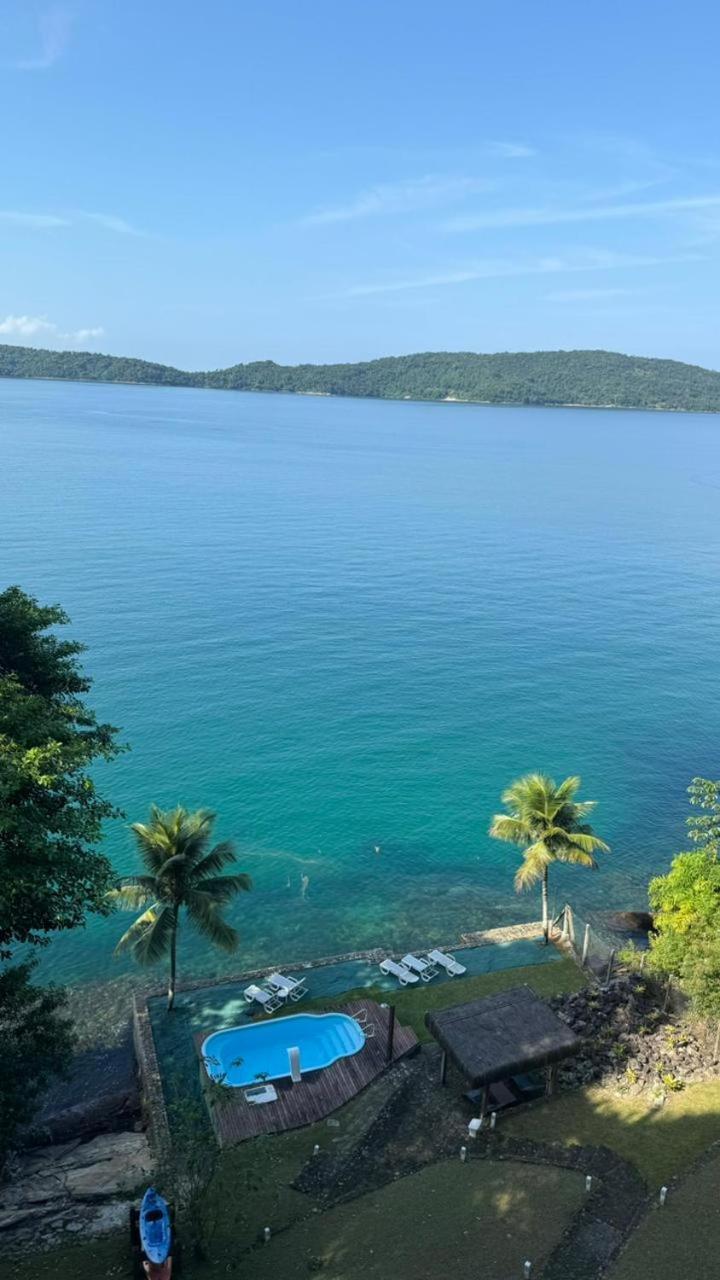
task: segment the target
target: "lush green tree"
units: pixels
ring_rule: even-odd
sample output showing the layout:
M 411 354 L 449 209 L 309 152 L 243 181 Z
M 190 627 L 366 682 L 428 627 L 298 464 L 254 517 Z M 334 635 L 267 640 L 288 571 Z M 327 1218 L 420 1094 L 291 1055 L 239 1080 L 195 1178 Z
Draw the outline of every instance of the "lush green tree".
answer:
M 652 880 L 649 887 L 650 904 L 654 914 L 654 932 L 650 937 L 650 958 L 652 967 L 658 972 L 675 976 L 700 1015 L 720 1017 L 720 783 L 696 777 L 689 788 L 690 802 L 702 812 L 687 819 L 689 838 L 701 847 L 681 853 L 674 858 L 669 872 Z
M 169 955 L 170 965 L 167 1009 L 173 1008 L 176 982 L 177 937 L 181 910 L 185 908 L 192 922 L 212 944 L 228 952 L 236 950 L 240 936 L 223 917 L 223 910 L 237 893 L 251 889 L 251 878 L 244 873 L 220 874 L 224 868 L 236 862 L 235 846 L 227 840 L 209 848 L 215 815 L 205 809 L 192 813 L 180 807 L 167 813 L 153 805 L 149 824 L 137 823 L 132 826 L 146 874 L 127 878 L 107 896 L 115 903 L 128 909 L 146 908 L 119 941 L 116 951 L 129 949 L 140 964 L 151 964 Z
M 552 779 L 542 774 L 529 774 L 515 781 L 501 796 L 507 812 L 495 815 L 490 828 L 490 836 L 523 848 L 523 861 L 515 876 L 515 887 L 520 892 L 539 882 L 541 886 L 543 930 L 546 943 L 548 939 L 548 874 L 550 865 L 557 862 L 569 863 L 595 869 L 597 865 L 594 853 L 609 850 L 608 846 L 595 834 L 585 820 L 596 806 L 594 801 L 575 801 L 581 782 L 580 777 L 568 777 L 559 785 Z
M 53 1076 L 64 1071 L 69 1063 L 72 1051 L 73 1035 L 70 1022 L 64 1017 L 65 995 L 60 989 L 37 987 L 31 982 L 32 962 L 8 966 L 0 973 L 0 1041 L 2 1048 L 0 1055 L 0 1170 L 13 1144 L 18 1129 L 30 1121 L 38 1101 Z
M 117 752 L 115 728 L 99 722 L 82 698 L 91 685 L 76 661 L 84 646 L 61 638 L 52 630 L 69 622 L 58 606 L 43 606 L 15 585 L 0 594 L 0 955 L 8 956 L 11 943 L 42 942 L 46 933 L 80 926 L 89 911 L 107 911 L 105 894 L 111 879 L 111 863 L 94 848 L 101 835 L 102 820 L 117 814 L 112 805 L 99 794 L 88 768 L 99 759 L 110 760 Z

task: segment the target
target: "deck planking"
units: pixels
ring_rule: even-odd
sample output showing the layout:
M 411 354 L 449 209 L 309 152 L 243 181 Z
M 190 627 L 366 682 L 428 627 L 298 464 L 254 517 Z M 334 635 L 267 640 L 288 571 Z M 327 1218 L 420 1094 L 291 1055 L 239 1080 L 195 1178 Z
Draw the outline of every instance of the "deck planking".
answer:
M 341 1007 L 336 1011 L 354 1016 L 364 1010 L 375 1028 L 375 1036 L 367 1039 L 362 1049 L 350 1057 L 341 1059 L 330 1066 L 304 1075 L 301 1083 L 293 1085 L 289 1079 L 272 1081 L 278 1093 L 277 1102 L 255 1106 L 247 1102 L 242 1088 L 233 1091 L 228 1100 L 210 1108 L 211 1120 L 220 1146 L 231 1146 L 253 1137 L 295 1129 L 322 1120 L 354 1097 L 382 1074 L 389 1066 L 386 1059 L 389 1010 L 370 1000 L 360 999 Z M 415 1050 L 419 1042 L 413 1030 L 395 1021 L 393 1046 L 393 1064 Z M 194 1037 L 198 1055 L 208 1033 L 200 1033 Z M 205 1068 L 200 1060 L 199 1068 L 204 1078 Z

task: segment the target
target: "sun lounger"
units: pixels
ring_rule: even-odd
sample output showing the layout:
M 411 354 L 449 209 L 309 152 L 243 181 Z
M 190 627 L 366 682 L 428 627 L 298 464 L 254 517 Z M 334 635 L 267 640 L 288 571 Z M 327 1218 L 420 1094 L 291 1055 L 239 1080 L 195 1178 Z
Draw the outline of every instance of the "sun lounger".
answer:
M 260 1105 L 276 1101 L 278 1096 L 275 1087 L 271 1084 L 262 1084 L 264 1085 L 254 1086 L 244 1092 L 244 1096 L 247 1102 L 252 1105 Z
M 289 998 L 292 1002 L 296 1002 L 308 993 L 304 979 L 297 979 L 274 972 L 266 979 L 268 986 L 279 996 L 283 999 Z
M 388 958 L 381 962 L 379 966 L 382 973 L 395 977 L 401 986 L 405 986 L 416 983 L 419 979 L 418 975 L 414 973 L 403 964 L 399 964 L 390 958 Z
M 451 976 L 461 976 L 467 972 L 466 967 L 455 960 L 453 956 L 436 949 L 428 953 L 428 960 L 441 967 Z
M 280 1008 L 283 1002 L 281 998 L 275 993 L 269 992 L 253 984 L 248 987 L 244 992 L 244 998 L 250 1004 L 256 1003 L 262 1007 L 264 1011 L 270 1013 Z
M 437 975 L 438 971 L 437 965 L 428 960 L 417 957 L 413 953 L 409 953 L 402 958 L 401 963 L 413 972 L 418 974 L 422 981 L 427 982 Z

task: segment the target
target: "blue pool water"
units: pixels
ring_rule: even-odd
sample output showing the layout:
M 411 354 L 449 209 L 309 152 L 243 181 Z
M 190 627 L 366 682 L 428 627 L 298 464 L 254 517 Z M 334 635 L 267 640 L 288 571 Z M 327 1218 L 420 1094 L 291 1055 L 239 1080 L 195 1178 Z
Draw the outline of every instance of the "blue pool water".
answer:
M 327 1067 L 339 1059 L 351 1056 L 362 1048 L 365 1040 L 363 1031 L 354 1019 L 344 1014 L 299 1014 L 251 1025 L 232 1028 L 212 1034 L 203 1044 L 202 1052 L 206 1067 L 212 1078 L 234 1087 L 248 1086 L 262 1081 L 291 1077 L 288 1052 L 293 1047 L 299 1048 L 301 1069 L 303 1073 Z

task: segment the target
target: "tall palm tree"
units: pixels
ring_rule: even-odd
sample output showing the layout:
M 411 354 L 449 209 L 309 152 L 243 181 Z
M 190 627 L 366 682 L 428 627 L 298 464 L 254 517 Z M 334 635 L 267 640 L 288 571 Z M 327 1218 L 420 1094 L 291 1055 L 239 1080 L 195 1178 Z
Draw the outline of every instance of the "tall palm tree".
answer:
M 594 854 L 601 851 L 609 852 L 609 848 L 584 820 L 596 806 L 594 801 L 575 801 L 575 796 L 581 784 L 580 777 L 568 777 L 559 785 L 552 779 L 542 774 L 528 774 L 514 782 L 501 796 L 508 813 L 494 815 L 490 830 L 491 836 L 523 848 L 523 861 L 515 876 L 515 886 L 518 893 L 540 881 L 542 890 L 543 939 L 548 943 L 548 873 L 550 865 L 555 862 L 571 863 L 595 869 L 597 864 Z
M 180 807 L 166 813 L 152 805 L 149 822 L 132 824 L 141 859 L 148 873 L 125 878 L 107 897 L 125 909 L 146 908 L 120 939 L 115 952 L 129 949 L 140 964 L 150 964 L 169 954 L 170 966 L 168 993 L 168 1010 L 172 1010 L 175 996 L 177 940 L 180 911 L 184 907 L 193 924 L 216 946 L 230 953 L 236 949 L 240 936 L 223 917 L 223 909 L 238 892 L 252 889 L 250 877 L 245 874 L 220 874 L 224 868 L 236 861 L 234 846 L 229 840 L 209 847 L 215 815 L 205 809 L 192 813 Z

